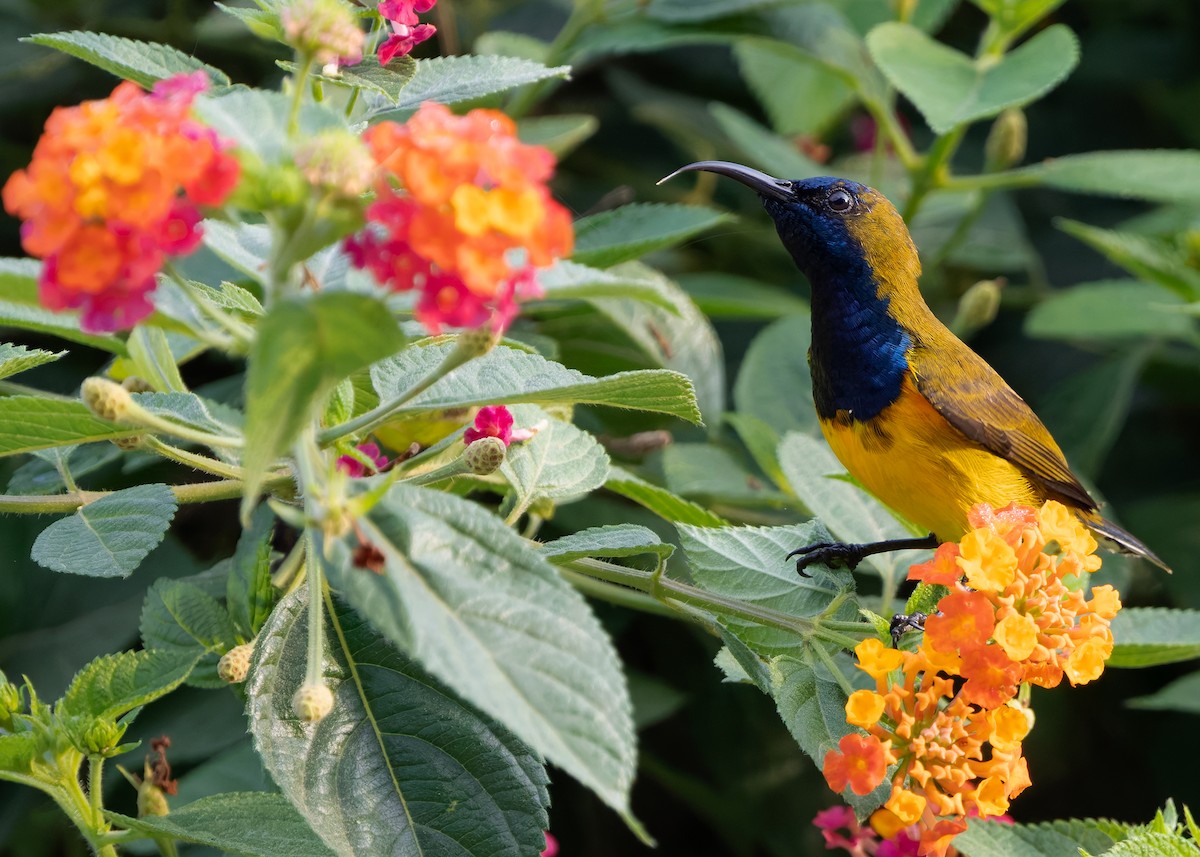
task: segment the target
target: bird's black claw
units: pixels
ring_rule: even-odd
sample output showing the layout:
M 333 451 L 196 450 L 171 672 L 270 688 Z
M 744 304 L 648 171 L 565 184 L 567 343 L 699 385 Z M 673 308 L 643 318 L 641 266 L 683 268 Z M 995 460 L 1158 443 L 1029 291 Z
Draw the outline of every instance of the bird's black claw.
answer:
M 804 570 L 810 565 L 816 564 L 830 566 L 841 566 L 853 571 L 864 557 L 861 545 L 849 544 L 837 542 L 822 542 L 804 546 L 790 552 L 785 559 L 790 560 L 796 556 L 796 573 L 802 577 L 812 577 Z
M 890 623 L 889 629 L 893 644 L 893 648 L 899 648 L 900 638 L 909 630 L 923 631 L 927 617 L 925 613 L 915 612 L 911 614 L 900 613 L 894 614 Z

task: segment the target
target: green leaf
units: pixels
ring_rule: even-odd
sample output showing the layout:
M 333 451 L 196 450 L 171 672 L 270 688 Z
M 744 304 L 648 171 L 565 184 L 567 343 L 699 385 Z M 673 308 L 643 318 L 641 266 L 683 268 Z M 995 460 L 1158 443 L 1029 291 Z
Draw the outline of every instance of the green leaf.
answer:
M 550 417 L 539 408 L 532 406 L 515 406 L 512 410 L 516 425 L 535 427 L 536 434 L 528 441 L 510 446 L 500 470 L 514 490 L 501 509 L 507 520 L 514 521 L 532 506 L 542 502 L 562 504 L 577 500 L 603 485 L 607 477 L 609 465 L 608 455 L 592 435 L 570 424 Z
M 0 397 L 0 456 L 21 453 L 69 444 L 78 444 L 93 441 L 117 439 L 143 433 L 142 429 L 118 425 L 94 416 L 82 402 L 40 398 L 32 396 Z
M 661 274 L 639 263 L 633 262 L 612 271 L 620 275 L 634 276 L 654 284 L 668 302 L 674 305 L 676 311 L 668 312 L 657 305 L 627 299 L 605 298 L 591 299 L 592 305 L 638 345 L 653 364 L 674 370 L 688 377 L 694 386 L 696 402 L 705 421 L 715 424 L 725 407 L 725 380 L 721 344 L 711 324 L 680 287 Z
M 665 480 L 670 490 L 684 497 L 704 499 L 709 505 L 724 504 L 758 506 L 787 503 L 787 497 L 748 469 L 743 461 L 724 448 L 704 443 L 677 443 L 664 448 L 662 455 L 662 463 Z
M 1108 857 L 1197 857 L 1200 851 L 1195 842 L 1177 833 L 1168 833 L 1145 831 L 1139 830 L 1102 853 Z M 1084 857 L 1092 857 L 1093 852 L 1083 851 Z
M 66 350 L 55 353 L 37 349 L 30 349 L 24 346 L 5 343 L 0 343 L 0 378 L 5 378 L 54 361 L 67 354 Z
M 700 420 L 691 382 L 679 373 L 662 370 L 629 371 L 597 379 L 544 359 L 538 355 L 499 345 L 488 353 L 461 366 L 437 381 L 393 412 L 397 416 L 445 409 L 508 403 L 566 404 L 578 403 L 605 405 L 669 414 L 696 423 Z M 422 345 L 418 344 L 372 366 L 370 375 L 381 400 L 398 399 L 414 383 L 436 369 L 456 345 L 452 343 Z
M 641 279 L 629 272 L 615 273 L 567 261 L 560 261 L 538 273 L 538 283 L 544 291 L 546 300 L 558 300 L 604 298 L 625 298 L 647 302 L 661 307 L 677 315 L 681 312 L 654 280 Z
M 876 63 L 890 82 L 914 103 L 937 134 L 944 134 L 961 125 L 999 114 L 1005 108 L 1024 105 L 1039 98 L 1059 84 L 1077 64 L 1079 55 L 1077 38 L 1066 26 L 1059 24 L 1048 27 L 999 60 L 975 60 L 934 40 L 917 28 L 907 24 L 888 22 L 878 26 L 868 34 L 866 42 Z
M 123 454 L 115 445 L 108 443 L 98 443 L 81 446 L 69 445 L 34 452 L 33 457 L 14 472 L 8 484 L 6 493 L 46 495 L 59 493 L 65 486 L 60 467 L 65 467 L 75 480 L 104 467 L 120 458 Z
M 1081 284 L 1054 293 L 1036 305 L 1026 318 L 1025 331 L 1027 335 L 1039 338 L 1078 340 L 1119 340 L 1155 337 L 1197 342 L 1197 332 L 1193 321 L 1178 310 L 1184 304 L 1180 297 L 1148 283 L 1136 280 L 1107 280 Z
M 1160 240 L 1139 235 L 1104 229 L 1079 222 L 1060 218 L 1055 221 L 1058 228 L 1089 245 L 1115 263 L 1128 270 L 1139 278 L 1155 282 L 1189 301 L 1200 300 L 1200 273 L 1190 266 L 1185 256 L 1176 248 Z
M 251 280 L 265 286 L 267 278 L 267 260 L 271 252 L 271 235 L 269 227 L 262 224 L 246 223 L 229 223 L 218 220 L 208 220 L 203 223 L 203 243 L 215 255 Z
M 1200 611 L 1159 608 L 1125 608 L 1118 613 L 1111 626 L 1115 641 L 1114 650 L 1107 663 L 1111 667 L 1144 667 L 1193 659 L 1200 656 Z
M 790 490 L 785 476 L 779 464 L 778 453 L 780 437 L 773 428 L 762 420 L 750 414 L 738 413 L 730 413 L 725 415 L 725 421 L 735 430 L 760 469 L 769 476 L 778 488 L 783 491 Z
M 232 560 L 227 585 L 226 601 L 229 614 L 241 637 L 247 641 L 254 638 L 270 613 L 276 599 L 276 591 L 271 582 L 270 570 L 272 554 L 271 543 L 276 518 L 268 506 L 264 505 L 256 509 L 247 528 L 241 534 Z
M 144 646 L 148 650 L 170 652 L 197 660 L 205 654 L 221 654 L 237 645 L 236 632 L 228 612 L 217 600 L 195 584 L 182 580 L 159 579 L 148 591 L 142 608 L 139 626 Z
M 292 144 L 288 129 L 291 115 L 291 98 L 282 93 L 244 87 L 239 85 L 219 94 L 198 98 L 194 108 L 203 121 L 223 138 L 231 141 L 244 151 L 254 154 L 267 163 L 290 162 Z M 326 106 L 305 100 L 297 114 L 298 130 L 296 139 L 304 139 L 326 129 L 347 127 L 344 118 Z
M 119 827 L 137 831 L 152 837 L 162 837 L 211 847 L 227 853 L 249 857 L 331 857 L 335 854 L 317 836 L 301 814 L 282 795 L 263 792 L 241 792 L 214 795 L 194 801 L 181 807 L 172 807 L 169 815 L 134 818 L 107 811 L 104 815 Z
M 774 429 L 781 436 L 792 431 L 818 436 L 820 430 L 812 396 L 811 376 L 807 356 L 811 335 L 811 318 L 805 311 L 782 319 L 769 326 L 755 337 L 746 354 L 734 386 L 733 397 L 737 412 L 755 417 Z
M 143 650 L 126 652 L 98 657 L 77 673 L 56 708 L 56 713 L 71 716 L 89 715 L 96 718 L 114 719 L 137 707 L 145 705 L 175 689 L 186 679 L 195 662 L 195 657 L 175 652 L 152 652 Z
M 355 568 L 349 559 L 358 542 L 352 537 L 334 546 L 330 580 L 368 621 L 462 697 L 497 719 L 549 760 L 587 786 L 617 811 L 627 816 L 635 753 L 628 693 L 612 644 L 581 596 L 529 544 L 481 507 L 445 493 L 398 485 L 360 522 L 364 536 L 382 553 L 386 563 L 382 575 Z
M 662 563 L 675 551 L 674 545 L 666 544 L 657 533 L 643 526 L 631 524 L 615 524 L 585 529 L 538 546 L 542 556 L 553 563 L 562 564 L 586 557 L 623 557 L 652 554 Z
M 0 257 L 0 326 L 12 327 L 50 334 L 62 339 L 87 345 L 117 354 L 125 354 L 124 341 L 115 336 L 83 333 L 80 329 L 79 313 L 70 312 L 54 312 L 41 307 L 38 302 L 38 281 L 42 268 L 41 263 L 32 259 Z
M 718 18 L 780 4 L 786 0 L 651 0 L 644 11 L 651 18 L 671 22 L 693 22 Z
M 35 540 L 31 555 L 34 561 L 55 571 L 97 577 L 127 577 L 164 538 L 177 507 L 173 493 L 167 485 L 148 484 L 113 492 L 82 507 L 75 513 L 50 525 Z
M 819 657 L 807 645 L 801 657 L 781 656 L 773 661 L 771 670 L 772 684 L 771 692 L 779 715 L 797 743 L 818 767 L 822 765 L 827 752 L 836 749 L 841 738 L 855 730 L 846 722 L 847 693 L 824 665 L 816 666 Z M 842 795 L 860 816 L 865 816 L 884 802 L 890 793 L 890 783 L 885 782 L 867 796 L 858 796 L 848 789 Z M 849 668 L 848 658 L 843 657 L 841 667 Z
M 709 108 L 710 114 L 740 153 L 742 159 L 749 165 L 759 168 L 777 176 L 801 177 L 821 174 L 823 170 L 820 166 L 799 152 L 793 144 L 763 126 L 745 114 L 723 103 L 712 103 Z
M 1114 839 L 1103 831 L 1082 821 L 1061 822 L 1050 824 L 1026 825 L 976 819 L 968 819 L 968 829 L 955 838 L 954 847 L 969 857 L 1079 857 L 1081 847 L 1101 852 L 1112 846 Z
M 817 521 L 802 524 L 779 527 L 733 527 L 711 528 L 677 524 L 683 550 L 695 583 L 706 591 L 774 611 L 785 616 L 811 619 L 823 613 L 845 590 L 854 588 L 850 572 L 811 567 L 812 578 L 799 577 L 786 556 L 790 550 L 814 540 L 827 539 L 827 534 Z M 740 617 L 722 616 L 722 624 L 759 655 L 796 654 L 807 642 L 802 621 L 794 632 L 771 627 Z M 827 618 L 853 621 L 857 616 L 857 602 L 849 596 Z
M 616 209 L 585 217 L 575 223 L 575 247 L 572 259 L 578 263 L 604 268 L 635 259 L 650 252 L 679 244 L 696 234 L 731 219 L 727 214 L 705 207 L 675 204 L 632 203 Z
M 1037 411 L 1062 447 L 1074 470 L 1085 477 L 1094 479 L 1100 472 L 1127 418 L 1137 384 L 1150 352 L 1150 348 L 1142 347 L 1118 353 L 1060 382 L 1045 396 L 1044 405 Z
M 863 489 L 845 480 L 845 470 L 824 441 L 807 435 L 791 432 L 784 437 L 779 450 L 780 464 L 791 486 L 801 503 L 828 528 L 837 541 L 848 543 L 867 543 L 914 536 L 914 532 L 904 525 L 882 504 Z M 865 562 L 872 565 L 883 576 L 888 593 L 906 576 L 909 565 L 922 559 L 921 551 L 893 551 L 866 558 Z M 803 543 L 796 543 L 792 547 L 800 547 Z
M 381 854 L 416 855 L 433 853 L 522 857 L 542 848 L 548 800 L 545 771 L 535 753 L 516 737 L 468 705 L 392 646 L 343 601 L 327 601 L 325 648 L 321 655 L 321 675 L 336 699 L 331 713 L 318 725 L 301 723 L 292 710 L 291 698 L 305 679 L 308 613 L 303 590 L 287 596 L 268 620 L 258 641 L 248 685 L 250 718 L 257 750 L 284 793 L 331 849 L 340 855 Z
M 840 76 L 823 65 L 811 55 L 783 42 L 755 39 L 736 44 L 734 52 L 742 75 L 769 117 L 775 131 L 783 135 L 820 134 L 856 101 L 854 93 Z
M 542 146 L 550 150 L 560 161 L 597 131 L 599 127 L 599 120 L 594 116 L 586 114 L 562 114 L 558 115 L 522 118 L 518 124 L 518 137 L 523 143 Z
M 132 395 L 134 402 L 146 411 L 165 420 L 210 433 L 229 435 L 237 435 L 241 433 L 244 421 L 243 415 L 231 408 L 190 393 L 173 392 L 169 393 L 136 393 Z
M 140 323 L 131 333 L 127 342 L 129 353 L 129 359 L 137 376 L 145 381 L 157 392 L 185 392 L 186 388 L 179 371 L 179 367 L 170 345 L 166 332 L 159 328 Z
M 311 422 L 324 398 L 345 377 L 403 348 L 404 336 L 382 302 L 369 296 L 344 292 L 322 292 L 307 300 L 286 300 L 277 302 L 259 324 L 246 378 L 246 444 L 244 453 L 245 485 L 243 515 L 248 512 L 262 483 L 265 472 L 277 456 L 284 453 L 306 423 Z
M 334 85 L 360 89 L 377 94 L 393 104 L 397 103 L 403 90 L 416 74 L 416 62 L 410 57 L 398 58 L 381 67 L 376 56 L 366 56 L 357 65 L 340 67 L 336 74 L 326 74 L 319 70 L 312 72 L 312 78 Z M 291 73 L 297 72 L 299 67 L 295 62 L 277 61 L 278 66 Z
M 4 772 L 23 773 L 29 773 L 33 763 L 44 751 L 43 742 L 34 732 L 20 732 L 0 734 L 0 780 L 5 779 Z
M 722 527 L 729 523 L 724 519 L 701 506 L 678 496 L 666 489 L 648 482 L 619 467 L 612 466 L 605 485 L 607 489 L 637 503 L 668 521 L 704 527 Z
M 1066 0 L 971 0 L 991 17 L 1006 31 L 1014 34 L 1023 31 L 1048 15 Z
M 804 300 L 782 289 L 742 276 L 714 272 L 678 275 L 676 282 L 688 293 L 699 309 L 712 319 L 759 319 L 774 320 L 780 317 L 800 313 L 808 314 L 808 305 Z
M 79 31 L 36 34 L 20 40 L 53 48 L 125 79 L 133 81 L 146 88 L 163 79 L 200 70 L 206 73 L 211 83 L 217 86 L 228 86 L 231 82 L 225 73 L 165 44 L 137 41 L 107 34 Z
M 1195 672 L 1173 681 L 1152 694 L 1132 699 L 1127 702 L 1130 707 L 1142 709 L 1178 711 L 1200 715 L 1200 672 Z
M 485 56 L 445 56 L 417 60 L 415 74 L 393 102 L 377 98 L 367 98 L 368 115 L 372 120 L 385 117 L 392 113 L 414 110 L 423 102 L 430 101 L 448 105 L 475 99 L 546 79 L 569 77 L 569 66 L 548 67 L 539 62 L 511 57 Z
M 800 3 L 764 13 L 770 34 L 774 38 L 796 46 L 850 85 L 865 102 L 884 108 L 890 103 L 887 83 L 876 67 L 867 46 L 844 13 L 831 4 L 821 3 Z
M 1091 152 L 1054 158 L 1020 172 L 1034 174 L 1041 184 L 1073 192 L 1134 198 L 1164 203 L 1178 202 L 1193 203 L 1200 199 L 1200 152 L 1192 150 L 1132 150 Z

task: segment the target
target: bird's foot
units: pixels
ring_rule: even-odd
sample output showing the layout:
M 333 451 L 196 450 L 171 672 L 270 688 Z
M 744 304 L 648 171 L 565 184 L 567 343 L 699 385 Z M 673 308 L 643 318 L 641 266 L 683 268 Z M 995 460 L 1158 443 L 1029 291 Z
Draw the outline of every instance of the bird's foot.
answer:
M 919 611 L 912 614 L 897 613 L 893 615 L 889 627 L 890 634 L 892 638 L 893 648 L 899 648 L 900 638 L 909 630 L 923 631 L 927 615 Z
M 820 542 L 798 548 L 788 553 L 786 560 L 796 559 L 796 573 L 802 577 L 812 577 L 804 570 L 810 565 L 841 566 L 853 571 L 868 553 L 863 551 L 864 545 L 835 542 Z

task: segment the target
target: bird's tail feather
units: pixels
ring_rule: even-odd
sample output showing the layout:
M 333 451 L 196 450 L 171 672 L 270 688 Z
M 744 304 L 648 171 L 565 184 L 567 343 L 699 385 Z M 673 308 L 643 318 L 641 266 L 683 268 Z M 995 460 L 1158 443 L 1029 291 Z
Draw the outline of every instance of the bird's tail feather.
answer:
M 1148 547 L 1134 536 L 1125 530 L 1109 521 L 1097 516 L 1084 519 L 1085 524 L 1095 533 L 1114 543 L 1125 553 L 1141 557 L 1145 559 L 1169 573 L 1173 570 Z

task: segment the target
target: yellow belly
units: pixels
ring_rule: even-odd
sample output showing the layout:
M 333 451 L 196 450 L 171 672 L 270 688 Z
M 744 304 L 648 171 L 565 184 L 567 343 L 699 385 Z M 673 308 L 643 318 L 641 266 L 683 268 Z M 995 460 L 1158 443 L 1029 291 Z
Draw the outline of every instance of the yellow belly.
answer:
M 1014 465 L 967 438 L 940 415 L 907 379 L 897 400 L 872 421 L 864 423 L 841 417 L 821 422 L 822 432 L 840 462 L 876 497 L 915 524 L 936 534 L 942 541 L 959 539 L 969 528 L 967 514 L 972 506 L 983 501 L 998 507 L 1014 501 L 1037 506 L 1046 498 Z

